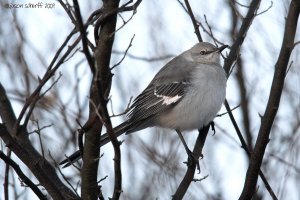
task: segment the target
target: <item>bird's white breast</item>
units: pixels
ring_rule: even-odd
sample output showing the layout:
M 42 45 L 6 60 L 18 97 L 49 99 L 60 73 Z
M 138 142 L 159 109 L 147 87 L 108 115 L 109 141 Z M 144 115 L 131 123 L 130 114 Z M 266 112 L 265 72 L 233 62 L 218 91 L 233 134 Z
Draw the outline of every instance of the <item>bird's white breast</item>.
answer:
M 225 99 L 226 89 L 226 80 L 227 80 L 225 72 L 220 66 L 214 65 L 216 66 L 206 65 L 202 64 L 195 68 L 192 77 L 191 82 L 192 84 L 190 88 L 188 88 L 184 97 L 171 111 L 161 116 L 159 120 L 162 127 L 174 129 L 178 129 L 182 131 L 187 130 L 200 129 L 204 126 L 210 123 L 214 119 L 221 107 Z

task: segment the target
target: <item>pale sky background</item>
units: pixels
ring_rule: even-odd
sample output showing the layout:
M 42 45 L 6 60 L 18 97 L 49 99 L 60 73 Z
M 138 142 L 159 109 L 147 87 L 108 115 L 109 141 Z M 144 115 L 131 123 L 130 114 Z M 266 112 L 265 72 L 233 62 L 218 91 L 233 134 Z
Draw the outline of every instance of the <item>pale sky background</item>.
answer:
M 143 0 L 132 20 L 116 34 L 113 50 L 125 51 L 133 35 L 135 36 L 129 53 L 137 56 L 150 58 L 168 54 L 177 55 L 194 45 L 198 41 L 189 17 L 183 10 L 176 0 L 159 0 L 153 5 L 153 1 Z M 278 56 L 282 39 L 285 19 L 288 7 L 282 7 L 284 0 L 272 1 L 273 7 L 265 13 L 256 17 L 248 33 L 241 51 L 241 56 L 245 59 L 244 68 L 248 85 L 253 85 L 252 92 L 258 96 L 250 100 L 251 112 L 252 124 L 251 130 L 257 134 L 260 125 L 258 113 L 262 114 L 264 111 L 272 80 L 274 66 Z M 223 176 L 220 184 L 224 199 L 238 199 L 243 186 L 247 164 L 244 152 L 240 147 L 240 143 L 227 115 L 214 119 L 217 126 L 216 136 L 208 135 L 204 150 L 204 159 L 200 161 L 202 173 L 195 177 L 200 178 L 208 174 L 208 178 L 200 183 L 193 183 L 189 190 L 193 191 L 197 187 L 204 187 L 208 193 L 216 192 L 213 183 L 218 181 L 213 178 Z M 41 8 L 18 8 L 17 16 L 22 25 L 22 30 L 28 39 L 27 46 L 28 50 L 25 55 L 29 65 L 33 67 L 36 74 L 41 76 L 45 71 L 45 67 L 38 60 L 32 51 L 31 46 L 46 60 L 46 65 L 48 65 L 59 47 L 73 27 L 73 25 L 58 2 L 53 0 L 43 1 L 43 3 L 53 3 L 55 7 L 51 9 Z M 111 94 L 115 113 L 122 112 L 129 100 L 130 96 L 136 97 L 146 86 L 157 72 L 169 59 L 153 62 L 146 62 L 126 57 L 120 66 L 115 69 Z M 205 14 L 216 38 L 226 44 L 231 45 L 233 41 L 227 36 L 230 29 L 230 18 L 229 11 L 222 0 L 201 1 L 189 0 L 197 18 L 203 23 Z M 62 66 L 59 70 L 63 75 L 58 84 L 67 102 L 73 96 L 67 86 L 77 80 L 69 76 L 74 69 L 74 65 L 83 58 L 83 55 L 76 54 L 72 59 Z M 289 98 L 282 96 L 282 106 L 279 110 L 277 118 L 280 122 L 283 134 L 288 133 L 290 129 L 285 122 L 290 120 L 293 109 Z M 287 77 L 287 86 L 291 86 L 296 104 L 300 102 L 300 67 L 296 64 L 291 70 Z M 79 88 L 82 93 L 82 103 L 86 102 L 91 75 L 84 61 L 78 72 L 83 77 Z M 228 81 L 226 95 L 231 107 L 237 106 L 239 102 L 238 91 L 233 73 Z M 67 150 L 60 148 L 65 141 L 60 141 L 57 136 L 46 144 L 53 154 L 69 154 L 73 152 L 74 146 Z M 99 177 L 107 174 L 112 165 L 112 149 L 108 146 L 103 149 L 105 163 Z M 90 12 L 96 8 L 98 1 L 91 1 L 94 6 L 86 6 L 82 0 L 80 2 L 83 19 L 86 20 Z M 131 192 L 128 188 L 129 174 L 127 173 L 126 156 L 123 156 L 123 184 L 125 192 Z M 9 84 L 10 81 L 5 72 L 5 67 L 0 63 L 0 79 L 8 90 L 14 86 Z M 295 192 L 289 194 L 289 200 L 300 199 L 300 194 L 292 180 L 285 183 Z M 141 138 L 146 141 L 151 137 L 148 130 L 144 130 L 132 136 Z M 197 134 L 194 132 L 186 136 L 191 149 Z M 262 1 L 259 12 L 270 7 L 271 1 Z M 117 63 L 123 55 L 112 54 L 111 65 Z M 292 59 L 298 64 L 299 46 L 292 53 Z M 103 187 L 105 197 L 111 194 L 113 185 Z M 158 199 L 165 199 L 175 191 L 171 188 Z M 12 1 L 21 4 L 42 2 L 35 0 Z M 240 110 L 238 109 L 234 112 L 237 122 L 241 124 Z M 15 102 L 13 106 L 17 114 L 20 110 L 21 105 Z M 204 41 L 213 41 L 200 29 Z M 112 120 L 115 126 L 124 120 L 120 117 Z M 0 174 L 4 173 L 4 162 L 0 161 Z M 159 23 L 151 24 L 157 16 L 161 19 Z M 143 162 L 137 151 L 136 153 L 137 162 Z M 109 176 L 106 183 L 113 183 L 113 177 Z M 132 13 L 121 14 L 127 20 Z M 141 174 L 146 173 L 145 168 L 135 172 Z M 226 129 L 229 135 L 222 135 L 222 129 Z M 121 149 L 131 148 L 125 142 Z M 184 151 L 182 145 L 178 143 L 179 151 Z M 67 174 L 75 173 L 70 170 L 63 170 Z M 126 96 L 119 91 L 126 88 Z M 243 15 L 247 12 L 246 8 L 240 10 Z M 121 26 L 122 22 L 119 17 L 117 27 Z M 266 192 L 265 199 L 270 199 L 270 195 Z M 18 80 L 15 84 L 22 84 L 22 80 Z M 182 157 L 182 162 L 186 159 L 185 153 Z M 0 194 L 3 194 L 3 187 L 0 187 Z M 241 1 L 239 3 L 248 4 L 248 1 Z M 223 106 L 220 113 L 226 112 Z M 279 188 L 273 188 L 276 194 Z M 300 107 L 295 108 L 300 114 Z M 37 197 L 32 193 L 32 200 Z M 295 41 L 300 39 L 298 33 Z M 286 171 L 282 166 L 283 175 Z M 76 108 L 70 108 L 69 112 Z M 260 183 L 261 188 L 265 187 Z M 296 158 L 296 163 L 300 163 Z M 183 163 L 178 163 L 184 167 Z

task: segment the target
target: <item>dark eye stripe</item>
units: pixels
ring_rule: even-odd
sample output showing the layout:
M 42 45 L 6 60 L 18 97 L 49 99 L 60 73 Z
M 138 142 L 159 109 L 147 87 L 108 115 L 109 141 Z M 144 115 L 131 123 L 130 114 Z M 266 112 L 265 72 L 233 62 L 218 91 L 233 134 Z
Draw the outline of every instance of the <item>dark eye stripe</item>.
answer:
M 214 52 L 216 51 L 208 51 L 202 50 L 201 52 L 200 50 L 200 55 L 206 55 Z

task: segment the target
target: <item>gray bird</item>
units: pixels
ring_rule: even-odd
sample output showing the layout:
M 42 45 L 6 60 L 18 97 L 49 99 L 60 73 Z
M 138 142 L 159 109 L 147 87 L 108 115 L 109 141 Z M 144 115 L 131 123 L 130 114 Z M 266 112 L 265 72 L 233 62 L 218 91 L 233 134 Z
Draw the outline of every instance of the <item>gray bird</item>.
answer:
M 134 132 L 153 126 L 172 129 L 176 130 L 189 156 L 191 152 L 188 148 L 181 134 L 182 131 L 200 129 L 212 122 L 222 105 L 225 99 L 227 76 L 220 64 L 220 57 L 221 51 L 228 47 L 227 44 L 218 48 L 211 44 L 206 42 L 201 42 L 174 58 L 163 67 L 155 76 L 146 88 L 133 102 L 127 115 L 128 119 L 118 126 L 114 128 L 114 132 L 117 137 L 124 133 L 128 134 Z M 60 163 L 66 167 L 78 160 L 81 156 L 79 151 L 77 151 Z M 109 136 L 105 133 L 101 138 L 101 146 L 109 142 Z

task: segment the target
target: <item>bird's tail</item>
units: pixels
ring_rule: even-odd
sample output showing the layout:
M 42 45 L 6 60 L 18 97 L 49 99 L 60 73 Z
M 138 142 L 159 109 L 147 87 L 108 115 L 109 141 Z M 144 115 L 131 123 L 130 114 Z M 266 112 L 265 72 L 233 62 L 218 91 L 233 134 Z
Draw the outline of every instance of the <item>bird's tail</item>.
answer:
M 81 158 L 81 155 L 79 150 L 78 150 L 59 163 L 59 165 L 64 165 L 63 168 L 65 168 L 71 165 L 77 161 Z M 129 123 L 127 122 L 125 122 L 121 124 L 114 128 L 114 133 L 116 137 L 118 137 L 127 131 L 129 127 Z M 106 133 L 102 135 L 100 141 L 100 147 L 101 147 L 111 141 L 108 134 Z

